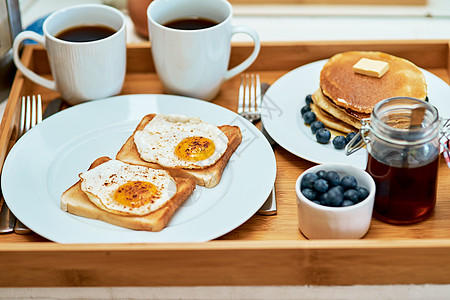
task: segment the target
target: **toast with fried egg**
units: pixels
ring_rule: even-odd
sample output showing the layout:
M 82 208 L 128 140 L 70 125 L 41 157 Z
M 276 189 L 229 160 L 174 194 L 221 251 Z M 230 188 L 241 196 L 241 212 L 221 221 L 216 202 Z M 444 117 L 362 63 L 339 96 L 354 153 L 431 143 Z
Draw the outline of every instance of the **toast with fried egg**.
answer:
M 227 125 L 217 126 L 227 139 L 223 152 L 217 160 L 213 164 L 203 167 L 200 165 L 193 168 L 163 166 L 160 164 L 155 162 L 151 162 L 142 157 L 136 144 L 135 139 L 137 133 L 143 131 L 146 127 L 157 115 L 155 114 L 150 114 L 145 116 L 137 126 L 134 132 L 127 140 L 116 155 L 116 159 L 127 163 L 146 166 L 153 168 L 162 168 L 168 171 L 172 176 L 189 178 L 194 180 L 197 185 L 204 186 L 208 188 L 211 188 L 217 185 L 220 181 L 223 172 L 230 158 L 242 141 L 242 135 L 239 127 Z M 173 135 L 177 134 L 174 130 Z
M 82 186 L 83 180 L 80 173 L 80 180 L 70 187 L 62 194 L 60 204 L 62 210 L 78 216 L 100 220 L 118 226 L 135 230 L 156 231 L 162 230 L 167 224 L 175 212 L 179 207 L 191 194 L 195 188 L 195 184 L 193 180 L 188 178 L 174 177 L 170 178 L 175 182 L 176 188 L 169 198 L 158 205 L 160 206 L 147 211 L 137 210 L 136 214 L 130 209 L 131 205 L 121 204 L 124 202 L 119 200 L 121 206 L 109 208 L 103 203 L 104 201 L 97 196 L 95 192 L 91 192 Z M 92 171 L 101 166 L 112 161 L 109 157 L 100 157 L 91 164 L 88 171 Z M 143 193 L 139 190 L 143 188 L 139 186 L 131 190 L 136 196 Z M 139 202 L 136 201 L 132 204 L 134 208 L 139 206 Z M 103 182 L 101 187 L 108 186 L 107 182 Z M 157 202 L 154 197 L 151 201 L 153 204 Z

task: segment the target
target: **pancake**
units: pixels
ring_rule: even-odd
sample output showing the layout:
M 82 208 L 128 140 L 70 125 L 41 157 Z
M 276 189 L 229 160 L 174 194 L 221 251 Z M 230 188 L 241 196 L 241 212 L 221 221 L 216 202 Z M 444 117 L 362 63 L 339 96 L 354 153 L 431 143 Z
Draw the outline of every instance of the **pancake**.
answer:
M 332 135 L 333 136 L 342 135 L 342 133 L 344 133 L 357 132 L 358 130 L 352 126 L 337 119 L 323 110 L 317 105 L 313 103 L 311 103 L 310 108 L 311 106 L 311 110 L 315 113 L 317 120 L 321 121 L 325 126 L 325 127 L 329 129 Z M 334 131 L 338 131 L 339 132 L 334 132 Z
M 407 60 L 384 53 L 380 52 L 362 51 L 351 51 L 337 54 L 327 61 L 320 74 L 320 87 L 324 95 L 330 99 L 336 106 L 349 110 L 348 113 L 359 113 L 370 114 L 376 103 L 387 98 L 400 96 L 413 97 L 418 99 L 425 100 L 427 93 L 427 87 L 424 75 L 417 66 Z M 376 60 L 384 61 L 389 63 L 389 69 L 385 75 L 380 78 L 372 77 L 354 73 L 353 66 L 357 62 L 362 58 L 366 58 Z
M 327 126 L 343 132 L 358 131 L 361 126 L 360 119 L 350 114 L 344 109 L 337 106 L 328 98 L 324 96 L 319 88 L 315 93 L 312 94 L 313 103 L 319 107 L 324 113 L 328 113 L 329 117 L 319 116 L 316 112 L 317 110 L 320 115 L 320 111 L 316 108 L 314 112 L 317 118 L 321 121 Z M 327 125 L 321 118 L 327 120 L 325 121 L 330 124 Z M 346 131 L 351 128 L 353 130 Z

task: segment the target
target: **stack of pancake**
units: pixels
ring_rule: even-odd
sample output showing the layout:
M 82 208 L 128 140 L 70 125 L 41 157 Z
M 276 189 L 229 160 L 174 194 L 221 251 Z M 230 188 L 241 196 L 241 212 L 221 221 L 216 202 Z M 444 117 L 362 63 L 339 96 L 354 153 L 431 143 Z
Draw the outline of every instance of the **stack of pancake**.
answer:
M 380 52 L 358 51 L 351 51 L 334 55 L 325 64 L 320 74 L 320 88 L 312 95 L 313 103 L 311 107 L 317 118 L 324 123 L 326 127 L 345 133 L 359 130 L 361 126 L 361 119 L 369 117 L 375 104 L 384 99 L 392 97 L 405 96 L 425 100 L 427 93 L 427 87 L 424 75 L 419 68 L 408 60 Z M 354 73 L 353 66 L 362 58 L 383 61 L 389 63 L 389 70 L 380 78 Z

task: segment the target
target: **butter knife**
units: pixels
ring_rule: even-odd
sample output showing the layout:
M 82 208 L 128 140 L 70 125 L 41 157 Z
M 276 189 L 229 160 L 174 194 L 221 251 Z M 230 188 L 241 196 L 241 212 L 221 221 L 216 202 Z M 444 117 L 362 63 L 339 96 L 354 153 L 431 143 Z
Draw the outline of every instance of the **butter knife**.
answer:
M 60 98 L 56 98 L 49 103 L 43 113 L 42 118 L 43 119 L 44 119 L 52 115 L 60 110 L 62 105 L 62 99 Z M 32 233 L 32 230 L 31 230 L 19 220 L 17 219 L 16 223 L 15 221 L 14 231 L 16 234 L 20 234 L 23 235 Z
M 263 215 L 273 215 L 277 214 L 277 205 L 276 201 L 275 184 L 270 194 L 267 199 L 262 206 L 257 212 L 258 214 Z M 273 148 L 276 144 L 276 143 L 270 136 L 265 129 L 262 122 L 261 123 L 261 131 L 266 138 L 269 142 L 272 147 Z M 263 97 L 265 93 L 270 86 L 270 85 L 266 83 L 262 83 L 261 86 L 261 97 Z

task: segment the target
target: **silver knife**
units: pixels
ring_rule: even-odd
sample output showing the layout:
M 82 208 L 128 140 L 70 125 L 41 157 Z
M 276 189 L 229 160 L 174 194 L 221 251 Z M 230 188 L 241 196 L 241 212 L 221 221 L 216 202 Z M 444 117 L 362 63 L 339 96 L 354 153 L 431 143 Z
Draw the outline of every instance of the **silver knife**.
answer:
M 267 199 L 262 206 L 257 212 L 258 214 L 263 215 L 273 215 L 277 214 L 277 205 L 276 201 L 275 184 L 270 194 Z M 277 144 L 276 143 L 270 136 L 265 129 L 262 122 L 261 123 L 261 131 L 266 138 L 269 142 L 272 147 Z M 261 86 L 261 93 L 262 97 L 270 86 L 270 85 L 266 83 L 262 83 Z
M 57 98 L 53 100 L 47 105 L 47 106 L 44 112 L 43 111 L 42 119 L 44 119 L 52 115 L 57 112 L 61 109 L 62 102 L 62 98 Z M 32 230 L 31 230 L 19 220 L 17 219 L 16 223 L 15 221 L 14 232 L 17 234 L 21 234 L 23 235 L 32 233 Z

